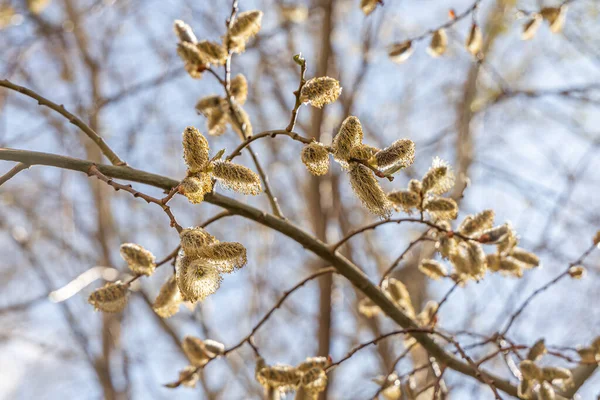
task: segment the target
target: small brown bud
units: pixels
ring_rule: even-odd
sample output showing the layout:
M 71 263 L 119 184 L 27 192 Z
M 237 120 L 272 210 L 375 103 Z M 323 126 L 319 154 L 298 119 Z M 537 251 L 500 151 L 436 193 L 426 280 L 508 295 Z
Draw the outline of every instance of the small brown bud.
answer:
M 585 276 L 586 270 L 583 266 L 573 266 L 569 268 L 568 273 L 572 279 L 581 279 Z

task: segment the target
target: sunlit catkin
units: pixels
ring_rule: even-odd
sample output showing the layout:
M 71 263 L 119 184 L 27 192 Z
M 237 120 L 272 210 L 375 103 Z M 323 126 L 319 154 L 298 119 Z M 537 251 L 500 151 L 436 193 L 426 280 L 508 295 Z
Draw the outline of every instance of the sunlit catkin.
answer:
M 207 297 L 215 292 L 220 286 L 222 279 L 218 269 L 200 259 L 194 258 L 190 256 L 180 255 L 177 260 L 176 269 L 177 283 L 182 296 L 184 300 L 192 302 L 202 301 Z
M 375 304 L 370 298 L 366 297 L 359 301 L 358 308 L 359 313 L 363 315 L 368 318 L 372 318 L 380 313 L 381 311 L 380 307 Z
M 502 257 L 500 260 L 499 271 L 509 275 L 512 275 L 519 278 L 523 276 L 523 264 L 517 260 L 511 257 Z
M 393 278 L 386 278 L 382 283 L 381 287 L 384 293 L 391 300 L 398 306 L 406 311 L 410 316 L 414 315 L 414 308 L 408 290 L 402 281 Z
M 303 85 L 300 95 L 300 100 L 302 103 L 309 104 L 314 107 L 321 108 L 325 105 L 335 102 L 341 93 L 342 89 L 339 83 L 336 79 L 329 77 L 319 77 L 310 79 Z
M 533 381 L 532 381 L 524 379 L 519 382 L 518 389 L 518 398 L 521 399 L 527 400 L 531 399 L 534 384 Z
M 494 221 L 494 211 L 489 209 L 481 212 L 477 214 L 467 216 L 459 226 L 458 230 L 462 235 L 470 236 L 482 231 L 492 228 Z
M 155 257 L 152 253 L 141 246 L 133 243 L 125 243 L 120 246 L 120 252 L 121 256 L 127 263 L 131 271 L 136 274 L 150 276 L 154 271 L 156 266 L 155 261 Z
M 261 184 L 259 176 L 247 167 L 226 161 L 215 161 L 213 164 L 213 169 L 212 173 L 214 178 L 216 178 L 218 183 L 225 188 L 240 193 L 248 195 L 258 195 L 261 191 Z
M 359 144 L 359 145 L 352 147 L 349 154 L 349 159 L 354 160 L 358 160 L 367 162 L 371 160 L 375 154 L 380 150 L 372 146 L 364 144 Z
M 392 45 L 388 53 L 389 58 L 394 62 L 399 64 L 405 62 L 413 53 L 414 49 L 411 41 L 405 41 L 407 42 L 397 43 Z
M 535 267 L 539 266 L 540 261 L 538 256 L 533 253 L 518 247 L 516 247 L 509 251 L 511 252 L 508 254 L 515 259 L 523 263 L 528 267 Z
M 519 365 L 519 369 L 522 375 L 524 380 L 541 380 L 542 374 L 541 370 L 533 361 L 529 360 L 522 360 Z
M 205 40 L 200 42 L 196 46 L 202 57 L 205 60 L 210 64 L 221 65 L 225 64 L 227 57 L 227 51 L 221 44 Z
M 522 40 L 529 40 L 533 38 L 536 34 L 540 27 L 542 22 L 542 16 L 536 13 L 532 18 L 527 21 L 523 26 L 521 37 Z
M 434 218 L 440 220 L 452 220 L 456 218 L 458 213 L 458 208 L 457 204 L 453 199 L 449 198 L 440 198 L 434 198 L 426 201 L 424 205 L 424 209 Z
M 439 29 L 433 33 L 429 46 L 427 49 L 428 54 L 434 57 L 438 57 L 442 55 L 446 52 L 448 39 L 447 38 L 447 32 L 443 29 Z
M 542 358 L 542 356 L 546 354 L 547 353 L 547 349 L 545 345 L 545 341 L 544 339 L 540 339 L 531 347 L 527 355 L 527 359 L 533 361 L 533 362 L 537 361 Z
M 424 274 L 430 278 L 436 280 L 447 276 L 447 270 L 444 265 L 437 261 L 429 259 L 425 259 L 421 261 L 419 266 L 419 270 Z
M 302 377 L 302 373 L 292 366 L 286 365 L 276 365 L 274 366 L 266 366 L 259 369 L 256 373 L 256 378 L 263 387 L 268 388 L 273 388 L 285 392 L 296 389 L 300 383 Z
M 450 237 L 444 234 L 436 243 L 436 248 L 440 253 L 443 258 L 449 259 L 451 255 L 455 253 L 457 248 L 457 242 L 454 237 Z
M 243 74 L 238 74 L 231 80 L 230 85 L 230 93 L 238 104 L 242 105 L 246 102 L 248 93 L 248 84 L 246 79 Z
M 212 192 L 212 183 L 211 179 L 210 174 L 206 173 L 200 173 L 194 176 L 189 176 L 183 179 L 179 186 L 179 190 L 190 202 L 194 204 L 201 203 L 204 199 L 204 194 Z
M 230 108 L 228 110 L 229 118 L 232 129 L 239 135 L 241 139 L 245 140 L 253 135 L 253 130 L 249 115 L 247 113 L 240 105 L 235 104 Z
M 584 267 L 582 266 L 573 266 L 569 268 L 568 273 L 570 277 L 577 280 L 582 279 L 585 275 L 586 271 Z
M 195 107 L 198 113 L 203 114 L 201 115 L 207 116 L 217 108 L 219 107 L 223 99 L 217 95 L 211 95 L 202 98 L 197 102 Z
M 113 313 L 120 312 L 125 308 L 127 302 L 128 286 L 120 282 L 106 284 L 105 286 L 96 290 L 89 295 L 88 302 L 97 310 Z
M 482 32 L 478 25 L 474 23 L 471 27 L 465 45 L 467 50 L 473 55 L 477 55 L 481 51 L 483 42 Z
M 308 392 L 314 393 L 318 393 L 322 392 L 326 389 L 327 383 L 327 376 L 323 368 L 318 367 L 314 367 L 304 373 L 301 380 L 301 384 L 304 389 Z
M 172 275 L 161 287 L 159 293 L 152 306 L 153 310 L 162 318 L 167 318 L 172 316 L 178 312 L 180 304 L 183 300 L 178 287 L 175 275 Z
M 556 398 L 554 389 L 550 383 L 546 382 L 542 382 L 538 390 L 538 399 L 541 400 L 555 400 L 555 397 Z
M 562 31 L 566 19 L 566 15 L 568 7 L 565 3 L 560 7 L 548 7 L 544 8 L 539 12 L 542 16 L 549 24 L 551 32 L 558 33 Z
M 236 269 L 243 267 L 247 262 L 246 249 L 242 244 L 235 242 L 221 242 L 202 247 L 197 255 L 210 264 L 214 266 L 222 273 L 229 273 Z
M 442 194 L 450 190 L 454 185 L 455 179 L 454 174 L 450 166 L 444 161 L 437 157 L 433 161 L 432 166 L 424 176 L 422 180 L 423 193 Z
M 391 215 L 392 205 L 383 191 L 370 169 L 361 164 L 355 164 L 350 171 L 350 178 L 351 186 L 354 192 L 364 205 L 370 212 L 383 218 L 387 218 Z
M 319 368 L 323 369 L 331 364 L 331 359 L 328 357 L 310 357 L 301 363 L 296 367 L 300 372 L 305 372 L 313 368 Z
M 228 106 L 222 103 L 214 109 L 207 115 L 207 126 L 208 134 L 212 136 L 219 136 L 225 133 L 227 124 L 229 120 L 228 110 Z
M 388 198 L 393 204 L 397 208 L 402 209 L 402 211 L 409 213 L 416 207 L 420 205 L 420 196 L 416 193 L 406 190 L 398 190 L 400 191 L 395 191 L 388 194 Z
M 570 370 L 565 368 L 548 366 L 542 368 L 542 379 L 549 382 L 558 381 L 564 381 L 572 379 L 572 374 Z
M 354 116 L 348 116 L 343 122 L 336 136 L 334 137 L 332 145 L 334 152 L 334 158 L 342 163 L 342 166 L 347 166 L 347 161 L 350 157 L 350 152 L 352 148 L 361 144 L 363 139 L 363 132 L 362 127 L 358 118 Z
M 182 348 L 186 356 L 192 365 L 198 367 L 202 366 L 207 363 L 209 359 L 213 357 L 213 355 L 207 352 L 203 342 L 200 338 L 198 338 L 191 336 L 185 336 L 182 343 Z
M 189 388 L 193 388 L 196 386 L 197 382 L 200 378 L 199 372 L 196 372 L 196 367 L 189 365 L 184 368 L 184 369 L 180 371 L 179 375 L 179 379 L 182 385 Z
M 187 256 L 198 257 L 202 248 L 217 242 L 216 238 L 210 234 L 200 227 L 194 228 L 187 228 L 182 230 L 180 234 L 181 247 Z
M 197 39 L 190 26 L 181 20 L 174 20 L 174 30 L 180 42 L 189 42 L 193 44 L 197 43 Z
M 372 13 L 376 8 L 378 4 L 382 4 L 382 0 L 361 0 L 360 5 L 360 7 L 362 11 L 365 15 L 368 15 Z
M 183 150 L 185 162 L 191 172 L 201 172 L 206 166 L 209 160 L 209 146 L 205 137 L 201 134 L 199 130 L 189 125 L 183 132 Z
M 254 36 L 260 31 L 263 15 L 262 11 L 254 10 L 239 13 L 231 28 L 229 29 L 225 39 L 227 47 L 233 52 L 240 53 L 244 51 L 248 40 Z
M 405 168 L 413 164 L 415 156 L 415 145 L 413 141 L 408 139 L 401 139 L 394 142 L 389 146 L 379 151 L 375 155 L 376 165 L 379 169 L 384 170 L 391 169 L 396 167 Z
M 329 152 L 325 146 L 318 142 L 314 142 L 307 145 L 302 149 L 301 156 L 302 162 L 310 173 L 316 176 L 321 176 L 327 174 L 329 167 Z

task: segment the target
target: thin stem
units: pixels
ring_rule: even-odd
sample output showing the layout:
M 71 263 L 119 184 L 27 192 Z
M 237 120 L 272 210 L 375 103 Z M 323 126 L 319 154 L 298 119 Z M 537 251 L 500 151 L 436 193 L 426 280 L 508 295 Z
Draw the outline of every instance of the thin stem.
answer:
M 15 84 L 5 79 L 0 81 L 0 86 L 13 90 L 37 100 L 39 105 L 45 106 L 57 112 L 63 116 L 72 124 L 76 126 L 88 136 L 92 140 L 93 140 L 103 153 L 113 165 L 120 166 L 126 165 L 108 145 L 101 136 L 96 133 L 92 128 L 76 116 L 65 109 L 64 105 L 59 105 L 51 101 L 30 89 Z
M 295 104 L 292 112 L 290 121 L 286 129 L 287 132 L 292 132 L 295 126 L 297 118 L 298 111 L 302 104 L 300 98 L 301 92 L 304 85 L 306 83 L 305 78 L 306 67 L 306 63 L 305 59 L 300 56 L 295 56 L 295 62 L 297 58 L 299 64 L 301 68 L 300 73 L 300 80 L 298 89 L 294 92 L 295 96 Z
M 24 170 L 29 168 L 29 165 L 28 165 L 24 163 L 19 163 L 16 165 L 10 170 L 7 173 L 0 177 L 0 186 L 2 185 L 12 178 L 20 172 Z
M 231 160 L 240 155 L 243 149 L 247 147 L 251 143 L 262 138 L 269 137 L 273 138 L 277 136 L 283 135 L 288 136 L 294 140 L 307 144 L 313 143 L 314 139 L 306 138 L 294 132 L 290 132 L 286 130 L 272 130 L 262 132 L 256 135 L 251 136 L 241 143 L 227 158 L 227 160 Z

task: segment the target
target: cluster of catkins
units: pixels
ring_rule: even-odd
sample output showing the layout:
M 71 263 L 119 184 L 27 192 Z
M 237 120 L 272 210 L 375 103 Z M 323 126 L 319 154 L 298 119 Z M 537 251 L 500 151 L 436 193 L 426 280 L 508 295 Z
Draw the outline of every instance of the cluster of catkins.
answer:
M 276 365 L 270 366 L 266 365 L 264 359 L 259 357 L 256 364 L 255 375 L 257 380 L 264 388 L 267 393 L 273 398 L 279 399 L 279 395 L 296 390 L 296 400 L 316 400 L 321 392 L 325 391 L 327 384 L 327 378 L 326 369 L 331 363 L 331 359 L 327 357 L 310 357 L 295 367 L 288 365 Z
M 392 204 L 379 184 L 375 176 L 375 170 L 379 177 L 389 176 L 414 163 L 415 144 L 409 139 L 399 139 L 383 150 L 363 143 L 363 132 L 361 124 L 358 118 L 354 116 L 348 116 L 343 122 L 330 147 L 318 142 L 314 142 L 305 146 L 302 151 L 301 156 L 302 161 L 310 173 L 318 176 L 326 174 L 329 168 L 329 153 L 349 173 L 352 189 L 366 208 L 373 213 L 383 218 L 390 217 L 393 208 Z
M 191 365 L 184 368 L 180 373 L 180 380 L 182 385 L 189 387 L 195 387 L 196 384 L 200 377 L 200 373 L 199 369 L 205 365 L 210 360 L 223 354 L 225 350 L 224 345 L 221 343 L 210 339 L 204 340 L 191 336 L 186 336 L 182 343 L 182 348 Z
M 569 369 L 549 366 L 545 367 L 541 367 L 536 364 L 548 351 L 542 338 L 534 344 L 530 349 L 526 359 L 520 362 L 519 367 L 522 376 L 518 389 L 518 395 L 520 399 L 532 399 L 534 391 L 536 394 L 536 398 L 540 400 L 555 400 L 555 387 L 562 391 L 566 390 L 569 386 L 573 385 L 572 374 Z
M 566 3 L 558 7 L 547 7 L 543 8 L 538 12 L 531 14 L 529 19 L 524 24 L 521 36 L 522 40 L 530 40 L 535 36 L 544 20 L 547 22 L 552 33 L 560 33 L 563 29 L 566 17 L 568 7 Z
M 220 66 L 226 63 L 231 53 L 240 53 L 244 51 L 247 41 L 257 34 L 261 28 L 262 12 L 256 10 L 239 13 L 223 38 L 223 44 L 204 40 L 199 43 L 190 26 L 179 20 L 175 21 L 174 29 L 179 40 L 178 47 L 178 53 L 185 63 L 185 68 L 192 77 L 198 79 L 202 77 L 202 72 L 214 65 Z M 209 135 L 220 135 L 224 133 L 228 123 L 243 139 L 252 136 L 252 127 L 249 116 L 242 107 L 247 98 L 248 88 L 246 79 L 241 73 L 229 81 L 228 91 L 229 99 L 215 95 L 202 98 L 196 105 L 196 110 L 207 118 L 207 127 Z
M 211 159 L 209 155 L 209 145 L 205 137 L 195 128 L 190 126 L 183 131 L 183 141 L 184 159 L 188 168 L 187 177 L 183 179 L 179 186 L 180 192 L 187 197 L 190 202 L 199 203 L 203 201 L 205 195 L 211 192 L 213 187 L 212 181 L 213 177 L 224 188 L 248 195 L 258 195 L 261 191 L 261 184 L 259 176 L 247 167 L 219 159 L 223 154 L 221 152 Z

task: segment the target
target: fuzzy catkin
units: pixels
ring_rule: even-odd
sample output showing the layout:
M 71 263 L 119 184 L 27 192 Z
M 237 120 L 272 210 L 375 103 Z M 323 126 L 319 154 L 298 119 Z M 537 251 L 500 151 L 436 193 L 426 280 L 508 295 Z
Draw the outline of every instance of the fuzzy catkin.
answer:
M 222 103 L 221 105 L 212 110 L 207 116 L 207 126 L 208 134 L 212 136 L 219 136 L 225 133 L 228 120 L 228 107 Z
M 453 199 L 449 198 L 432 198 L 434 199 L 427 200 L 424 205 L 424 209 L 433 217 L 440 220 L 452 220 L 457 218 L 458 212 L 458 207 L 456 203 Z
M 501 257 L 499 265 L 499 271 L 509 275 L 512 275 L 519 278 L 523 276 L 523 264 L 517 260 L 511 257 Z
M 120 252 L 121 256 L 128 264 L 130 270 L 136 274 L 150 276 L 154 271 L 156 266 L 155 261 L 155 257 L 152 253 L 141 246 L 133 243 L 125 243 L 120 246 Z
M 217 108 L 219 107 L 223 100 L 220 96 L 216 95 L 211 95 L 202 98 L 197 102 L 195 108 L 197 112 L 203 114 L 201 115 L 207 116 Z
M 248 195 L 258 195 L 262 190 L 259 176 L 247 167 L 226 161 L 215 161 L 213 164 L 213 168 L 212 173 L 214 178 L 216 178 L 219 184 L 225 188 L 240 193 Z
M 242 105 L 246 102 L 248 93 L 248 84 L 246 79 L 243 74 L 238 74 L 231 80 L 230 85 L 230 93 L 238 104 Z
M 538 396 L 539 400 L 555 400 L 555 397 L 556 398 L 554 389 L 550 383 L 546 382 L 542 382 L 538 390 Z
M 433 161 L 432 166 L 422 179 L 422 189 L 424 193 L 430 193 L 438 195 L 442 194 L 450 190 L 454 185 L 455 178 L 451 167 L 444 161 L 437 157 Z
M 172 275 L 161 287 L 159 293 L 152 306 L 152 307 L 156 314 L 163 318 L 167 318 L 172 316 L 178 312 L 180 304 L 183 300 L 178 287 L 175 275 Z
M 189 42 L 193 44 L 197 43 L 197 39 L 191 27 L 182 20 L 174 20 L 174 30 L 180 42 Z
M 228 49 L 233 52 L 238 53 L 242 53 L 245 49 L 248 40 L 254 36 L 260 31 L 261 27 L 263 12 L 256 10 L 239 13 L 231 28 L 228 31 L 224 40 Z
M 527 359 L 528 359 L 534 362 L 539 360 L 543 355 L 547 353 L 547 349 L 545 345 L 545 341 L 544 339 L 540 339 L 531 347 L 527 355 Z
M 302 149 L 301 156 L 302 162 L 310 173 L 316 176 L 321 176 L 326 174 L 329 169 L 329 152 L 325 146 L 318 142 L 314 142 L 307 145 Z
M 204 199 L 204 195 L 212 191 L 212 182 L 209 174 L 201 173 L 194 176 L 189 176 L 183 179 L 180 184 L 179 187 L 180 192 L 188 199 L 190 203 L 196 204 L 201 203 Z
M 305 372 L 313 368 L 321 368 L 321 369 L 325 368 L 331 364 L 331 359 L 328 357 L 324 357 L 310 357 L 301 363 L 296 367 L 300 372 Z
M 414 49 L 410 40 L 406 42 L 398 43 L 392 45 L 388 53 L 389 58 L 394 62 L 399 64 L 405 62 L 413 53 Z
M 379 314 L 381 311 L 380 307 L 375 304 L 370 298 L 366 297 L 359 301 L 358 308 L 359 313 L 363 315 L 368 318 L 371 318 Z
M 194 173 L 201 172 L 206 166 L 209 160 L 209 147 L 208 142 L 205 137 L 201 134 L 199 130 L 189 125 L 183 132 L 183 150 L 185 162 L 190 172 Z
M 327 385 L 327 376 L 323 368 L 318 367 L 314 367 L 307 371 L 306 371 L 302 377 L 301 382 L 302 387 L 308 392 L 313 393 L 318 393 L 322 392 L 326 389 Z
M 229 121 L 233 130 L 239 135 L 242 140 L 245 140 L 253 135 L 253 130 L 249 115 L 247 113 L 240 105 L 234 104 L 232 108 L 228 106 L 228 115 Z
M 128 286 L 120 282 L 116 282 L 107 284 L 103 287 L 96 290 L 89 295 L 88 302 L 97 310 L 112 313 L 121 312 L 125 307 L 127 302 Z
M 332 103 L 337 100 L 342 91 L 338 81 L 336 79 L 329 77 L 319 77 L 310 79 L 303 85 L 300 95 L 300 102 L 309 104 L 314 107 L 321 108 L 325 105 Z
M 442 55 L 446 52 L 448 39 L 447 38 L 447 32 L 443 29 L 439 29 L 433 33 L 427 52 L 433 57 L 438 57 Z
M 386 170 L 398 166 L 402 168 L 405 168 L 413 164 L 415 156 L 415 145 L 413 141 L 408 139 L 401 139 L 395 141 L 389 146 L 379 151 L 375 155 L 376 165 L 379 169 Z
M 359 145 L 352 147 L 349 153 L 349 158 L 354 160 L 358 160 L 367 162 L 380 150 L 374 147 L 364 144 L 359 144 Z
M 187 228 L 182 230 L 180 234 L 181 247 L 187 256 L 198 257 L 203 247 L 210 245 L 217 242 L 216 238 L 201 227 L 194 228 Z
M 458 229 L 459 232 L 464 235 L 469 236 L 482 231 L 492 228 L 495 214 L 493 210 L 488 209 L 481 212 L 477 214 L 467 216 L 460 225 Z
M 202 301 L 207 297 L 215 292 L 220 286 L 222 278 L 219 272 L 215 267 L 205 263 L 203 260 L 184 255 L 180 255 L 177 260 L 176 269 L 177 283 L 183 299 L 192 302 Z
M 191 364 L 197 367 L 202 366 L 208 362 L 212 355 L 207 352 L 203 342 L 201 339 L 191 336 L 185 336 L 182 343 L 182 348 L 184 352 Z
M 519 370 L 520 370 L 524 380 L 540 380 L 542 376 L 542 372 L 540 368 L 531 360 L 522 360 L 519 365 Z
M 256 378 L 263 387 L 277 389 L 283 392 L 293 390 L 297 388 L 302 378 L 302 373 L 293 367 L 288 365 L 276 365 L 274 366 L 266 366 L 259 369 L 256 373 Z
M 465 46 L 469 52 L 473 55 L 477 55 L 481 51 L 483 42 L 483 38 L 481 30 L 478 25 L 474 23 L 471 27 L 466 41 Z
M 409 213 L 416 207 L 420 206 L 420 196 L 416 193 L 411 191 L 405 190 L 400 190 L 392 192 L 387 195 L 388 199 L 397 207 L 402 209 L 405 212 Z
M 429 259 L 425 259 L 421 261 L 419 266 L 419 270 L 424 274 L 430 278 L 436 280 L 447 276 L 447 270 L 442 263 Z
M 222 273 L 230 273 L 235 269 L 242 268 L 247 262 L 246 248 L 242 244 L 235 242 L 221 242 L 202 247 L 198 253 L 198 256 L 210 264 L 214 266 Z
M 350 171 L 350 181 L 353 190 L 362 203 L 370 212 L 383 218 L 386 218 L 390 216 L 392 207 L 390 202 L 371 171 L 365 166 L 361 164 L 354 164 Z
M 347 164 L 347 161 L 350 157 L 350 152 L 352 148 L 362 144 L 363 136 L 363 132 L 362 127 L 358 118 L 354 116 L 348 116 L 343 122 L 337 135 L 334 137 L 332 145 L 334 152 L 334 158 L 337 160 Z
M 524 264 L 528 267 L 535 267 L 539 266 L 540 261 L 538 256 L 533 253 L 519 247 L 515 247 L 509 252 L 510 256 Z
M 225 64 L 227 57 L 227 51 L 221 44 L 204 40 L 200 42 L 196 45 L 201 57 L 209 63 L 217 65 L 221 65 Z

